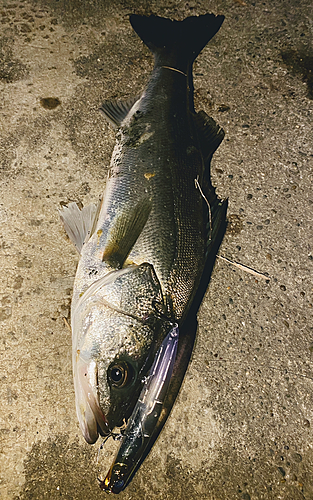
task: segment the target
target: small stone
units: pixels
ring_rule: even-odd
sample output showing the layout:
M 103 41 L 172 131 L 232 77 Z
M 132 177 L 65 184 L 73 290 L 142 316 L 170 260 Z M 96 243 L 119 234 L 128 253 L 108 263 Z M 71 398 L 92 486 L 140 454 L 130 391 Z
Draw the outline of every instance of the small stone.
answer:
M 300 463 L 302 460 L 302 456 L 298 453 L 294 453 L 291 455 L 291 459 L 295 462 Z
M 46 98 L 42 98 L 40 99 L 40 103 L 43 108 L 51 110 L 54 109 L 61 104 L 61 102 L 58 98 L 52 97 L 48 97 Z
M 4 321 L 12 316 L 12 311 L 10 307 L 3 307 L 1 308 L 0 309 L 0 321 Z
M 28 33 L 32 31 L 30 25 L 26 23 L 22 23 L 20 26 L 20 31 L 24 33 Z
M 42 222 L 42 220 L 31 219 L 30 221 L 30 225 L 33 226 L 40 226 Z
M 222 104 L 221 104 L 218 109 L 219 112 L 226 112 L 230 110 L 230 107 L 228 105 Z
M 32 267 L 32 262 L 29 258 L 25 256 L 20 260 L 17 263 L 17 267 L 23 268 L 27 268 L 28 269 Z
M 15 277 L 13 285 L 13 289 L 17 290 L 21 288 L 23 281 L 23 277 L 19 275 Z
M 284 469 L 282 467 L 278 467 L 278 470 L 283 477 L 285 477 L 286 473 Z
M 250 495 L 246 492 L 242 494 L 242 499 L 245 500 L 249 500 L 251 499 Z

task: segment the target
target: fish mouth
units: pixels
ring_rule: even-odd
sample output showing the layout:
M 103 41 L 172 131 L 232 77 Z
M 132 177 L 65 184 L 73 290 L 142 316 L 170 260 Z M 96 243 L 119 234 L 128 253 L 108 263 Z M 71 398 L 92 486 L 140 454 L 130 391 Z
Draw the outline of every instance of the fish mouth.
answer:
M 114 461 L 104 481 L 100 481 L 100 488 L 105 491 L 117 494 L 121 492 L 130 481 L 139 466 L 149 447 L 154 441 L 154 435 L 159 423 L 162 419 L 163 406 L 168 390 L 172 375 L 178 347 L 179 333 L 178 325 L 174 324 L 166 336 L 155 356 L 155 358 L 149 373 L 145 380 L 141 393 L 133 411 L 129 419 L 118 451 Z
M 75 394 L 76 404 L 76 410 L 81 431 L 88 444 L 93 444 L 97 441 L 99 434 L 106 436 L 110 434 L 111 430 L 106 416 L 101 409 L 99 404 L 99 400 L 97 392 L 97 365 L 95 361 L 85 362 L 79 356 L 74 375 Z

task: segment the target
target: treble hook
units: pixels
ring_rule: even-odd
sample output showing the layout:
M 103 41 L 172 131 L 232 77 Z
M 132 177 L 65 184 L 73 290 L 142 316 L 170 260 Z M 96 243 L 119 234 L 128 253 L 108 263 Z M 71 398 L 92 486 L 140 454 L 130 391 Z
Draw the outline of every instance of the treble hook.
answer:
M 121 432 L 119 433 L 114 433 L 111 431 L 105 438 L 99 447 L 96 461 L 96 465 L 98 465 L 100 453 L 106 443 L 110 437 L 112 437 L 114 441 L 118 441 L 122 439 L 123 437 L 122 431 L 125 430 L 126 426 L 124 421 L 124 424 L 121 429 Z M 103 483 L 104 483 L 103 479 L 100 479 L 98 476 L 97 478 L 97 479 L 100 484 L 100 488 Z M 99 471 L 100 473 L 100 468 Z
M 120 440 L 124 437 L 123 436 L 122 432 L 118 433 L 114 433 L 111 431 L 105 438 L 99 447 L 97 456 L 96 465 L 98 464 L 100 453 L 108 439 L 111 437 L 112 437 L 114 441 Z M 124 430 L 123 428 L 122 430 Z M 99 478 L 98 479 L 99 481 Z

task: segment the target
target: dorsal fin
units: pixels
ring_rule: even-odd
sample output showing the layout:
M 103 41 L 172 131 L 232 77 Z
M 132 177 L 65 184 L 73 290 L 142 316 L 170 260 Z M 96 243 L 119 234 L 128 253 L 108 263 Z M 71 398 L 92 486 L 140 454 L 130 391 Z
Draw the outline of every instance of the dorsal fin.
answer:
M 139 100 L 139 96 L 129 98 L 125 101 L 113 100 L 109 100 L 104 102 L 99 109 L 102 113 L 108 122 L 116 128 L 120 127 L 122 122 L 125 118 L 134 104 Z
M 207 242 L 206 255 L 209 259 L 214 246 L 217 235 L 224 231 L 228 201 L 219 199 L 216 193 L 215 189 L 212 185 L 210 175 L 210 165 L 212 156 L 221 143 L 225 135 L 224 130 L 210 117 L 202 110 L 193 116 L 196 129 L 200 148 L 204 162 L 204 173 L 201 185 L 196 179 L 196 186 L 200 191 L 205 203 L 204 209 L 207 213 L 208 221 L 206 226 L 207 232 Z
M 194 115 L 194 122 L 198 133 L 198 137 L 200 144 L 202 155 L 205 161 L 212 156 L 221 143 L 225 135 L 224 130 L 209 116 L 202 110 Z
M 217 196 L 215 188 L 211 184 L 210 180 L 208 181 L 205 175 L 201 186 L 197 179 L 195 180 L 196 188 L 199 189 L 204 201 L 204 211 L 207 215 L 206 231 L 206 258 L 211 258 L 211 253 L 215 246 L 216 239 L 218 238 L 218 235 L 225 231 L 227 206 L 228 206 L 228 200 L 222 200 Z M 210 168 L 208 164 L 206 168 Z

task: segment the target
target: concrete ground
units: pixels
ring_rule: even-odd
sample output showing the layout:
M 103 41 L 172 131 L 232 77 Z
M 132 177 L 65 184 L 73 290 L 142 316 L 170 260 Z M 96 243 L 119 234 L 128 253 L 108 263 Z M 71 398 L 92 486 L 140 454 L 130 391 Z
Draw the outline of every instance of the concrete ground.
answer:
M 0 311 L 1 381 L 0 430 L 1 436 L 0 499 L 38 500 L 49 499 L 93 500 L 104 497 L 97 484 L 97 475 L 105 473 L 112 460 L 116 443 L 108 442 L 96 463 L 99 445 L 87 446 L 80 433 L 75 413 L 71 366 L 71 338 L 67 323 L 77 256 L 59 221 L 57 208 L 72 200 L 88 204 L 102 194 L 115 136 L 97 110 L 103 99 L 125 97 L 141 92 L 152 68 L 152 56 L 132 30 L 127 18 L 130 13 L 152 13 L 177 19 L 208 12 L 224 14 L 226 19 L 219 33 L 198 58 L 195 67 L 196 107 L 205 110 L 225 129 L 226 137 L 213 159 L 212 177 L 220 196 L 229 198 L 228 230 L 218 254 L 265 274 L 259 277 L 218 258 L 200 313 L 196 347 L 177 403 L 157 443 L 128 488 L 119 496 L 123 500 L 183 499 L 194 500 L 313 499 L 313 379 L 312 266 L 313 155 L 312 112 L 313 97 L 312 20 L 312 1 L 189 0 L 113 1 L 87 0 L 0 0 L 0 87 L 1 91 L 0 208 Z

